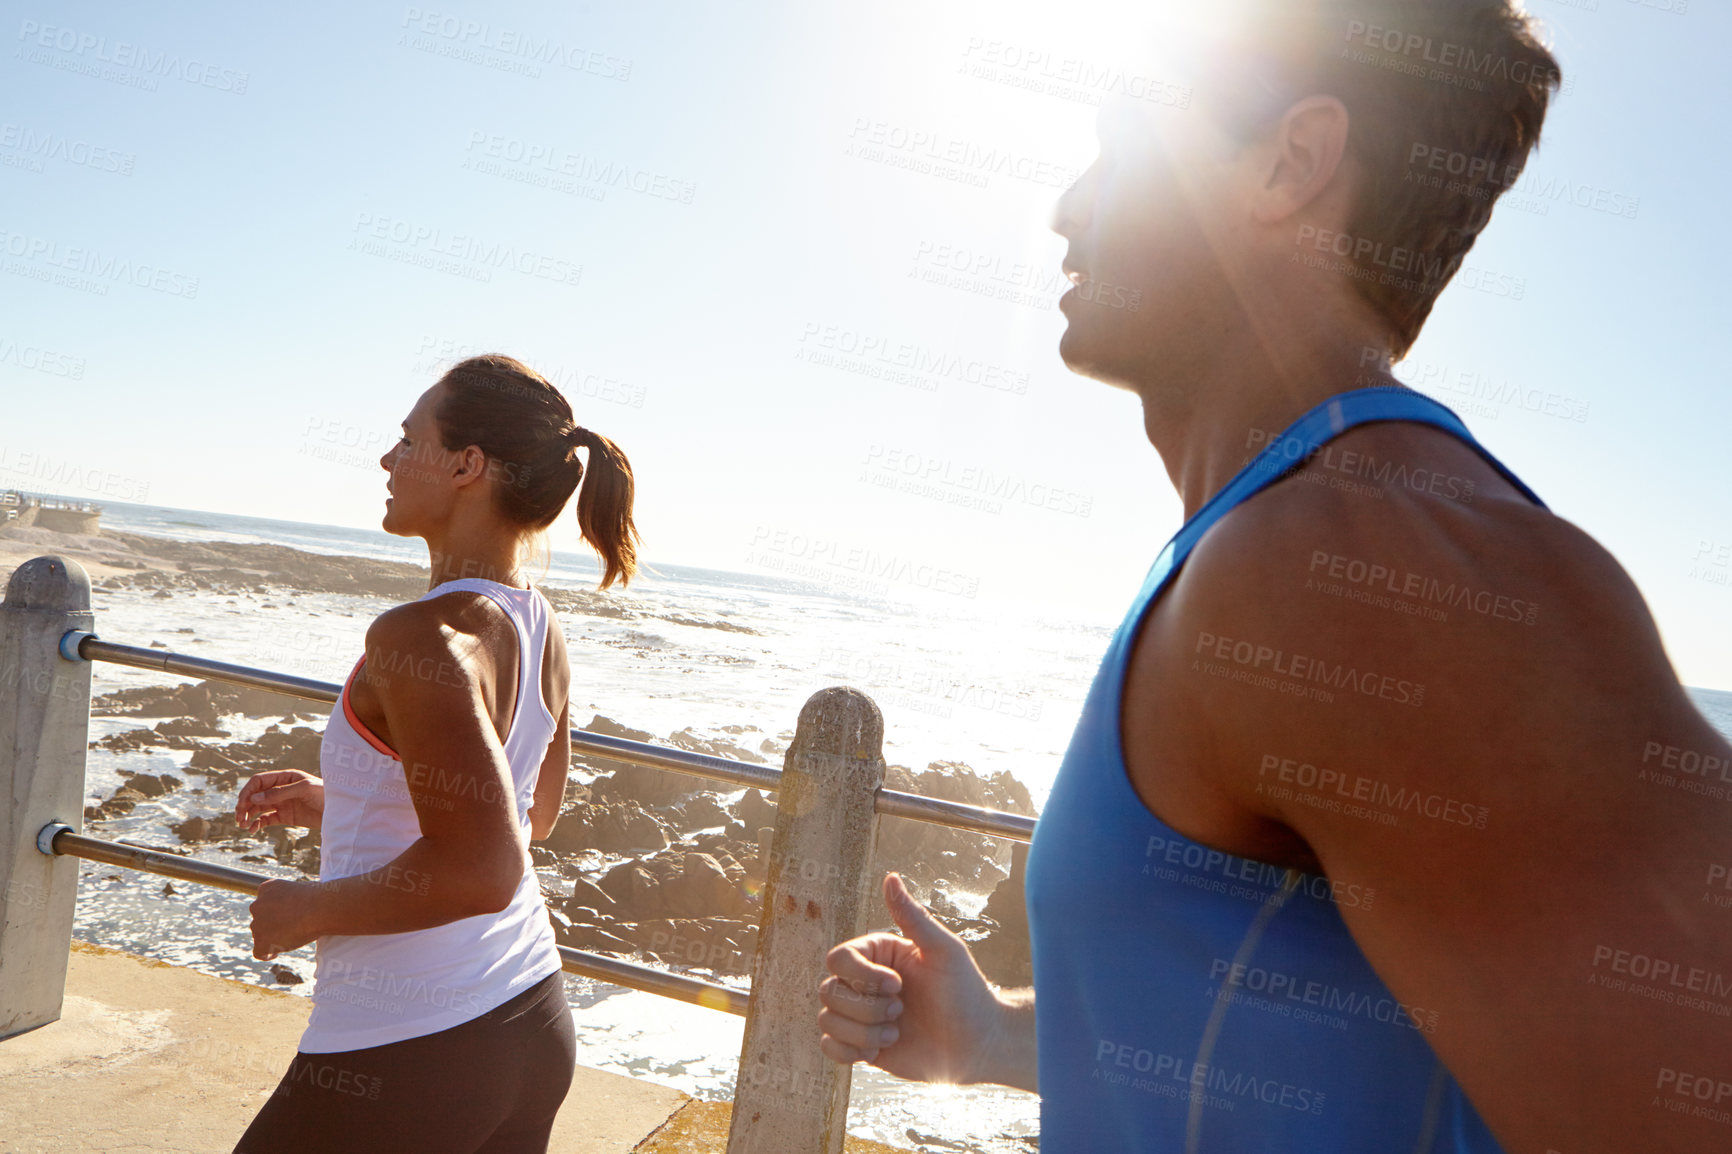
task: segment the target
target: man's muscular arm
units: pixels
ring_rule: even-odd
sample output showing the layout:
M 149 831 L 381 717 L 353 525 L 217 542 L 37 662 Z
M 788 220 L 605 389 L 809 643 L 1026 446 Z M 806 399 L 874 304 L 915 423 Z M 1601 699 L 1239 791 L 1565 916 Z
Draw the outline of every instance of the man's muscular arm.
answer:
M 1697 792 L 1682 764 L 1732 766 L 1732 748 L 1700 715 L 1679 685 L 1643 600 L 1616 562 L 1583 532 L 1511 494 L 1466 504 L 1392 490 L 1384 501 L 1288 482 L 1241 506 L 1204 539 L 1151 624 L 1161 652 L 1175 655 L 1159 706 L 1191 749 L 1207 750 L 1204 788 L 1257 823 L 1293 831 L 1333 880 L 1376 887 L 1376 908 L 1341 910 L 1360 947 L 1400 1000 L 1437 1010 L 1431 1043 L 1510 1151 L 1697 1151 L 1725 1136 L 1714 1124 L 1657 1108 L 1686 1076 L 1732 1080 L 1724 1017 L 1688 997 L 1732 1005 L 1732 939 L 1732 918 L 1700 902 L 1713 863 L 1732 863 L 1732 801 Z M 1191 655 L 1200 653 L 1315 692 L 1302 696 L 1188 671 Z M 1637 968 L 1662 995 L 1637 996 Z

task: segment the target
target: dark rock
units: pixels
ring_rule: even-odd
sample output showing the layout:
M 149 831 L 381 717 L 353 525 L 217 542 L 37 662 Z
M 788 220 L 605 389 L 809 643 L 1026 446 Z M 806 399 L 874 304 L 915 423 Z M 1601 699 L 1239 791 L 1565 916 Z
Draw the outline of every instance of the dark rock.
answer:
M 128 814 L 141 802 L 146 800 L 146 795 L 124 784 L 112 795 L 97 806 L 98 816 L 104 819 Z
M 598 778 L 592 785 L 592 796 L 605 801 L 635 801 L 644 805 L 660 807 L 673 805 L 704 788 L 703 780 L 692 775 L 615 762 L 617 768 L 611 773 Z
M 117 752 L 128 752 L 156 748 L 166 748 L 178 750 L 195 750 L 202 747 L 199 742 L 189 737 L 178 734 L 165 733 L 155 729 L 137 729 L 109 735 L 91 744 L 93 748 L 101 748 Z
M 627 800 L 613 803 L 578 803 L 565 809 L 543 844 L 557 854 L 575 853 L 585 849 L 594 849 L 606 853 L 629 853 L 659 850 L 672 843 L 666 824 L 635 801 Z
M 584 733 L 593 733 L 630 742 L 654 743 L 656 736 L 641 729 L 632 729 L 597 713 L 584 728 Z M 638 768 L 632 762 L 618 761 L 607 755 L 572 750 L 572 761 L 593 773 L 618 773 Z
M 217 814 L 210 817 L 191 817 L 171 827 L 184 843 L 225 840 L 245 836 L 231 814 Z
M 99 696 L 92 701 L 92 713 L 98 715 L 128 715 L 142 717 L 191 718 L 213 724 L 223 714 L 244 714 L 250 716 L 279 716 L 286 713 L 312 710 L 316 707 L 297 698 L 262 689 L 206 680 L 169 686 L 130 687 Z
M 621 739 L 645 743 L 654 742 L 654 736 L 646 731 L 633 729 L 597 714 L 588 725 L 582 727 L 584 731 Z
M 426 565 L 310 553 L 284 546 L 249 542 L 177 541 L 105 529 L 102 536 L 145 557 L 158 558 L 178 566 L 180 573 L 148 568 L 123 578 L 125 588 L 215 588 L 224 593 L 261 589 L 261 582 L 303 592 L 331 592 L 409 600 L 426 591 Z
M 747 790 L 734 808 L 734 812 L 744 827 L 749 830 L 755 830 L 764 826 L 775 826 L 777 811 L 776 804 L 768 799 L 762 792 L 755 790 Z
M 1028 846 L 1017 842 L 1013 848 L 1011 874 L 995 888 L 982 912 L 983 917 L 995 923 L 997 928 L 972 948 L 976 961 L 990 980 L 1005 986 L 1027 986 L 1032 984 L 1029 935 L 1024 890 Z
M 298 769 L 317 775 L 319 766 L 320 749 L 323 737 L 322 731 L 298 725 L 286 733 L 275 725 L 264 731 L 252 746 L 257 755 L 258 768 L 275 770 Z M 231 754 L 237 752 L 237 746 L 231 745 L 228 749 Z
M 564 900 L 568 911 L 574 908 L 587 908 L 599 914 L 604 913 L 611 914 L 617 909 L 617 904 L 611 895 L 589 880 L 580 878 L 574 880 L 572 894 Z
M 975 892 L 986 892 L 1007 874 L 1009 851 L 1001 840 L 920 821 L 886 818 L 880 822 L 874 853 L 873 877 L 893 870 L 902 874 L 919 898 L 940 882 L 953 888 Z M 1004 771 L 985 778 L 958 762 L 935 762 L 918 775 L 901 766 L 890 766 L 884 782 L 886 788 L 1033 816 L 1033 805 L 1025 787 Z
M 279 826 L 268 826 L 262 832 L 264 837 L 273 844 L 276 859 L 286 865 L 299 865 L 305 852 L 311 851 L 315 872 L 318 857 L 319 831 L 309 830 L 303 833 L 294 833 L 295 827 Z
M 675 747 L 690 752 L 762 765 L 765 760 L 759 753 L 744 748 L 728 740 L 716 738 L 706 738 L 692 729 L 688 728 L 670 735 L 668 742 Z
M 574 949 L 620 955 L 630 955 L 637 949 L 631 942 L 616 936 L 606 930 L 589 925 L 573 924 L 562 926 L 556 920 L 555 931 L 557 943 Z
M 165 744 L 162 735 L 151 729 L 134 729 L 108 735 L 90 744 L 94 748 L 100 748 L 118 752 L 132 752 L 144 749 L 160 747 Z
M 766 854 L 755 851 L 739 858 L 743 869 L 748 892 L 760 892 L 767 879 L 768 859 Z
M 757 943 L 758 927 L 748 921 L 719 918 L 689 919 L 673 918 L 624 923 L 609 927 L 613 933 L 629 940 L 632 946 L 671 966 L 702 968 L 725 974 L 749 974 Z
M 666 911 L 674 917 L 701 917 L 744 913 L 748 907 L 745 895 L 742 891 L 743 873 L 736 864 L 739 879 L 731 878 L 716 857 L 701 853 L 688 853 L 682 856 L 681 868 L 677 874 L 663 878 L 661 887 Z
M 208 746 L 202 746 L 194 751 L 188 765 L 189 771 L 201 770 L 236 771 L 245 771 L 246 767 L 224 753 Z
M 157 732 L 166 736 L 193 737 L 225 737 L 230 736 L 229 732 L 199 718 L 193 717 L 182 717 L 163 720 L 154 727 Z
M 156 775 L 144 773 L 137 773 L 129 776 L 126 783 L 127 787 L 138 792 L 147 798 L 157 797 L 184 784 L 182 780 L 170 774 Z
M 717 855 L 677 849 L 637 861 L 621 863 L 603 875 L 597 886 L 619 906 L 613 913 L 619 919 L 729 917 L 747 913 L 752 903 L 746 892 L 746 870 L 730 855 Z
M 720 804 L 714 792 L 704 791 L 689 797 L 677 807 L 681 827 L 688 830 L 724 827 L 729 823 L 729 814 Z
M 597 883 L 598 887 L 620 907 L 620 917 L 648 914 L 652 916 L 659 912 L 656 894 L 658 884 L 655 875 L 640 862 L 623 862 L 609 870 Z

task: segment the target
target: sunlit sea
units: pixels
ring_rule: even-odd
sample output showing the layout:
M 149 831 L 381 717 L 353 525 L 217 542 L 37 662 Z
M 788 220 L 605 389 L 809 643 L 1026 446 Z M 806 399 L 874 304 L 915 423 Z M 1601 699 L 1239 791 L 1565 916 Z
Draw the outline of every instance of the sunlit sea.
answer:
M 637 615 L 629 620 L 561 614 L 573 663 L 572 720 L 582 726 L 594 713 L 661 737 L 689 727 L 708 734 L 747 725 L 733 740 L 747 747 L 792 731 L 801 703 L 821 687 L 846 683 L 871 693 L 886 715 L 886 760 L 919 770 L 934 761 L 960 761 L 983 773 L 1009 771 L 1042 804 L 1116 620 L 1068 620 L 1054 612 L 992 609 L 956 598 L 877 601 L 778 577 L 659 565 L 615 599 Z M 106 640 L 149 646 L 340 682 L 359 657 L 366 626 L 392 603 L 383 598 L 274 589 L 262 594 L 154 597 L 148 592 L 95 590 L 96 631 Z M 76 936 L 232 979 L 309 994 L 313 967 L 310 947 L 281 959 L 309 980 L 286 988 L 250 956 L 245 897 L 141 874 L 84 862 Z M 740 1018 L 566 975 L 578 1027 L 579 1063 L 659 1082 L 707 1099 L 730 1097 L 741 1041 Z M 920 1086 L 860 1065 L 854 1073 L 849 1132 L 917 1150 L 1010 1154 L 1029 1150 L 1038 1128 L 1038 1098 L 1014 1090 Z M 104 527 L 179 540 L 277 544 L 314 552 L 426 564 L 424 546 L 378 532 L 115 502 L 104 508 Z M 228 808 L 233 798 L 197 792 L 204 779 L 184 774 L 188 752 L 113 753 L 90 751 L 86 792 L 93 803 L 121 784 L 120 770 L 178 774 L 187 784 L 106 825 L 106 836 L 159 845 L 179 845 L 169 827 L 190 814 Z M 555 552 L 545 576 L 533 577 L 543 587 L 594 588 L 597 570 L 591 558 Z M 182 679 L 98 662 L 94 693 Z M 1732 735 L 1732 693 L 1691 690 L 1700 708 L 1721 731 Z M 234 741 L 255 738 L 273 719 L 229 718 Z M 92 740 L 142 724 L 123 718 L 92 718 Z M 986 894 L 957 893 L 959 906 L 978 909 Z M 692 621 L 728 621 L 752 632 L 707 628 Z M 208 846 L 198 856 L 233 863 L 231 854 Z M 282 866 L 248 863 L 247 868 L 289 876 Z
M 886 760 L 920 770 L 933 761 L 960 761 L 983 773 L 1009 771 L 1042 804 L 1114 623 L 1020 614 L 1013 619 L 959 598 L 876 600 L 783 578 L 657 564 L 625 593 L 609 593 L 635 620 L 560 614 L 572 652 L 572 723 L 582 725 L 598 714 L 661 737 L 689 727 L 713 735 L 732 725 L 754 727 L 729 738 L 751 750 L 766 738 L 790 737 L 802 702 L 825 685 L 850 684 L 871 694 L 886 716 Z M 149 592 L 95 590 L 96 631 L 106 640 L 148 645 L 340 683 L 360 656 L 366 626 L 394 602 L 377 597 L 273 589 L 267 594 L 156 598 Z M 180 883 L 165 897 L 163 879 L 86 864 L 78 912 L 78 937 L 226 977 L 284 989 L 250 953 L 244 897 Z M 704 1098 L 730 1097 L 741 1041 L 741 1019 L 566 975 L 578 1023 L 579 1063 L 660 1082 Z M 903 1082 L 861 1065 L 853 1078 L 850 1132 L 910 1148 L 1002 1154 L 1029 1149 L 1018 1137 L 1037 1133 L 1037 1098 L 1017 1091 L 934 1087 Z M 425 546 L 384 533 L 113 502 L 103 510 L 104 528 L 182 540 L 278 544 L 314 552 L 426 564 Z M 226 807 L 233 799 L 191 793 L 204 779 L 183 774 L 188 752 L 114 753 L 92 750 L 86 791 L 94 802 L 119 787 L 119 769 L 181 775 L 188 783 L 107 825 L 107 836 L 176 847 L 170 826 L 191 813 Z M 598 572 L 591 557 L 554 553 L 544 577 L 538 563 L 528 571 L 543 588 L 594 588 Z M 96 664 L 94 693 L 180 679 L 106 663 Z M 91 739 L 154 722 L 93 717 Z M 251 739 L 276 719 L 230 718 L 233 740 Z M 311 948 L 282 958 L 310 980 L 289 991 L 310 993 Z M 682 623 L 668 617 L 746 626 L 749 633 Z M 977 909 L 987 894 L 954 893 L 958 906 Z M 232 854 L 205 846 L 197 856 L 232 862 Z M 245 863 L 244 868 L 288 874 L 272 864 Z

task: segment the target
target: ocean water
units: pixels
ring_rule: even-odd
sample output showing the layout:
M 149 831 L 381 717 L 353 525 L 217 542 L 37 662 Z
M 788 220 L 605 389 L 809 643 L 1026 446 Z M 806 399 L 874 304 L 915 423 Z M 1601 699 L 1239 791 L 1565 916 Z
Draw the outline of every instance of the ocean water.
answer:
M 722 735 L 749 749 L 790 736 L 801 702 L 825 685 L 849 683 L 871 693 L 886 715 L 886 759 L 918 769 L 935 760 L 959 760 L 982 772 L 1009 771 L 1043 802 L 1114 622 L 999 614 L 948 598 L 909 603 L 871 600 L 775 577 L 661 566 L 626 592 L 609 595 L 627 618 L 561 615 L 573 660 L 572 719 L 581 726 L 593 712 L 663 737 L 685 727 Z M 96 591 L 97 630 L 103 637 L 340 682 L 359 655 L 366 626 L 392 603 L 379 597 L 273 589 L 264 594 L 155 598 L 147 592 Z M 275 985 L 266 965 L 250 958 L 245 897 L 83 862 L 77 936 L 256 985 Z M 579 1061 L 717 1099 L 730 1095 L 740 1044 L 740 1019 L 566 975 L 579 1031 Z M 1038 1129 L 1038 1099 L 1012 1090 L 912 1085 L 863 1066 L 855 1069 L 850 1131 L 914 1149 L 1010 1154 L 1027 1150 Z M 315 552 L 425 563 L 422 545 L 376 532 L 117 503 L 104 508 L 104 526 L 161 537 L 286 545 Z M 115 754 L 93 749 L 87 766 L 87 795 L 95 802 L 121 784 L 120 770 L 178 773 L 188 784 L 108 825 L 107 836 L 160 845 L 179 844 L 169 827 L 189 814 L 229 808 L 233 797 L 200 793 L 203 778 L 185 775 L 186 752 Z M 543 585 L 592 588 L 598 571 L 590 557 L 555 554 Z M 95 692 L 182 679 L 98 662 Z M 1700 708 L 1721 731 L 1732 735 L 1732 693 L 1691 690 Z M 289 990 L 308 994 L 313 966 L 310 947 L 281 959 L 309 980 Z M 123 718 L 92 718 L 92 740 L 140 724 Z M 255 737 L 271 720 L 229 719 L 236 741 Z M 272 861 L 245 867 L 292 877 Z M 198 856 L 234 862 L 225 850 L 201 849 Z M 985 894 L 963 894 L 957 904 L 976 908 Z
M 590 710 L 662 736 L 691 725 L 702 730 L 749 723 L 769 734 L 791 731 L 803 701 L 826 685 L 850 684 L 872 695 L 886 717 L 886 759 L 921 770 L 935 760 L 960 760 L 983 774 L 1006 770 L 1028 786 L 1038 806 L 1047 791 L 1115 622 L 1002 614 L 957 598 L 894 600 L 860 598 L 798 580 L 658 564 L 628 589 L 605 595 L 633 615 L 626 619 L 561 614 L 573 660 L 572 719 L 587 724 Z M 160 640 L 182 650 L 174 629 L 192 630 L 186 651 L 341 682 L 361 653 L 366 625 L 393 602 L 377 597 L 313 594 L 204 601 L 142 597 L 136 605 L 104 593 L 112 623 L 98 628 L 107 639 Z M 117 503 L 105 506 L 105 527 L 174 539 L 280 544 L 313 551 L 427 565 L 426 546 L 379 532 Z M 593 590 L 599 572 L 592 556 L 554 552 L 543 586 Z M 749 633 L 713 627 L 718 621 L 747 628 Z
M 964 603 L 873 600 L 782 578 L 658 565 L 627 591 L 607 595 L 629 618 L 561 615 L 573 663 L 572 719 L 581 726 L 595 713 L 662 737 L 689 727 L 756 751 L 765 740 L 784 746 L 805 699 L 824 686 L 849 683 L 871 694 L 886 716 L 886 760 L 918 770 L 937 760 L 960 761 L 983 773 L 1009 771 L 1042 803 L 1115 622 L 1006 619 Z M 341 682 L 361 653 L 366 626 L 394 602 L 379 597 L 271 589 L 266 594 L 157 598 L 146 592 L 96 590 L 97 632 L 105 638 Z M 266 965 L 251 959 L 245 897 L 188 885 L 166 895 L 162 878 L 84 863 L 77 936 L 256 985 L 275 985 Z M 731 1096 L 743 1022 L 731 1016 L 566 975 L 583 1064 L 657 1081 L 706 1098 Z M 854 1073 L 850 1131 L 909 1148 L 1007 1154 L 1030 1149 L 1020 1138 L 1038 1132 L 1038 1098 L 1009 1089 L 936 1087 L 907 1083 L 863 1066 Z M 425 547 L 387 534 L 115 502 L 104 507 L 104 527 L 179 540 L 279 544 L 316 552 L 426 564 Z M 95 802 L 121 785 L 120 770 L 178 774 L 189 783 L 109 824 L 107 837 L 177 846 L 172 824 L 233 800 L 194 792 L 204 779 L 183 773 L 188 752 L 116 753 L 93 749 L 87 767 L 87 795 Z M 542 586 L 593 589 L 599 571 L 590 557 L 555 553 Z M 94 692 L 182 679 L 98 662 Z M 93 717 L 91 739 L 151 723 Z M 280 958 L 310 980 L 289 990 L 310 993 L 311 948 Z M 252 738 L 273 719 L 230 719 L 235 741 Z M 978 910 L 987 894 L 956 892 L 957 905 Z M 234 863 L 234 855 L 207 846 L 198 856 Z M 292 877 L 272 861 L 242 867 Z

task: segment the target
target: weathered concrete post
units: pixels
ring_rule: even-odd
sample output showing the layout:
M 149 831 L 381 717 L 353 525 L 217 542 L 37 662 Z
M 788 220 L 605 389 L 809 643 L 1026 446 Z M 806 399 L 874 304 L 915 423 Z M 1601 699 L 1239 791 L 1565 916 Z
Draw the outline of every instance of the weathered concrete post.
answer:
M 868 696 L 850 688 L 828 688 L 814 695 L 801 710 L 794 741 L 786 755 L 757 949 L 752 968 L 752 1007 L 746 1021 L 727 1154 L 839 1154 L 843 1147 L 852 1068 L 825 1059 L 818 1045 L 819 986 L 825 974 L 824 957 L 835 944 L 856 934 L 875 886 L 869 872 L 877 823 L 874 796 L 884 777 L 882 714 Z
M 54 1021 L 61 1015 L 79 869 L 76 859 L 50 857 L 38 850 L 37 835 L 44 825 L 56 820 L 81 830 L 86 746 L 88 741 L 91 668 L 87 661 L 62 657 L 59 643 L 69 630 L 93 630 L 89 579 L 81 565 L 51 554 L 24 562 L 11 576 L 0 611 L 0 804 L 6 808 L 0 815 L 0 1040 Z

